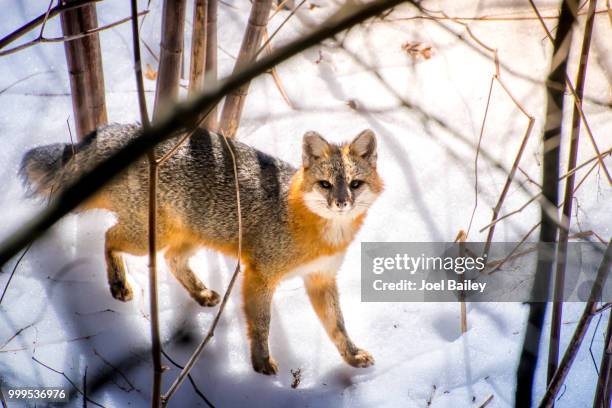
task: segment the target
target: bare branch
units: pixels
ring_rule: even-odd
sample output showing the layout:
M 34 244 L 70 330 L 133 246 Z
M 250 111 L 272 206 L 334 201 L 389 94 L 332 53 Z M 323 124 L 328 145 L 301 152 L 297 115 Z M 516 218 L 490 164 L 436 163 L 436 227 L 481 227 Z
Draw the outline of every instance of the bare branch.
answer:
M 574 191 L 575 174 L 572 174 L 566 178 L 565 190 L 562 213 L 562 220 L 566 228 L 559 231 L 559 243 L 557 255 L 552 310 L 547 374 L 547 378 L 550 382 L 557 368 L 559 356 L 563 302 L 563 294 L 565 283 L 565 271 L 567 259 L 567 249 Z M 577 100 L 582 100 L 586 75 L 586 71 L 597 0 L 590 0 L 587 15 L 577 78 L 575 96 Z M 568 163 L 568 173 L 576 167 L 578 152 L 578 146 L 580 131 L 580 116 L 578 110 L 578 105 L 574 104 Z
M 585 130 L 586 130 L 599 162 L 607 178 L 610 185 L 612 185 L 612 178 L 609 173 L 603 159 L 591 130 L 588 122 L 582 108 L 582 98 L 578 96 L 572 82 L 566 72 L 564 78 L 567 86 L 574 98 L 575 112 L 576 110 L 585 126 Z M 529 0 L 531 6 L 550 41 L 553 42 L 553 38 L 551 33 L 548 29 L 543 20 L 539 11 L 533 1 L 534 0 Z
M 66 42 L 83 38 L 93 35 L 105 30 L 113 28 L 130 20 L 132 17 L 127 17 L 108 24 L 92 29 L 87 30 L 81 33 L 70 35 L 66 35 L 59 37 L 53 37 L 49 38 L 40 36 L 33 40 L 12 48 L 0 52 L 0 57 L 14 53 L 30 47 L 39 43 L 49 43 Z M 140 16 L 146 15 L 149 11 L 145 10 L 137 14 Z M 102 0 L 91 0 L 86 3 L 96 2 Z
M 540 404 L 540 408 L 548 408 L 552 406 L 555 398 L 561 387 L 567 375 L 576 356 L 591 321 L 596 314 L 597 306 L 597 302 L 600 297 L 608 274 L 612 263 L 612 239 L 608 244 L 591 290 L 589 297 L 577 326 L 564 355 L 548 386 L 545 394 Z
M 102 0 L 75 0 L 69 3 L 65 2 L 59 2 L 58 6 L 48 9 L 47 11 L 6 36 L 0 40 L 0 50 L 11 43 L 40 25 L 43 24 L 50 19 L 56 16 L 63 11 L 75 9 Z
M 547 101 L 546 119 L 543 128 L 543 160 L 542 191 L 544 200 L 552 207 L 556 208 L 558 204 L 558 188 L 560 153 L 561 127 L 563 122 L 563 112 L 565 79 L 575 16 L 574 13 L 577 9 L 577 0 L 567 0 L 562 3 L 557 32 L 554 41 L 554 48 L 549 71 L 546 83 Z M 535 370 L 538 357 L 544 318 L 546 307 L 546 303 L 531 302 L 529 306 L 529 315 L 517 375 L 517 384 L 515 396 L 515 405 L 523 407 L 530 407 L 531 403 Z M 553 264 L 552 257 L 541 247 L 538 252 L 538 259 L 532 293 L 541 293 L 548 294 L 550 278 L 552 274 Z M 556 243 L 559 226 L 558 217 L 555 218 L 541 206 L 541 221 L 539 241 L 545 243 Z

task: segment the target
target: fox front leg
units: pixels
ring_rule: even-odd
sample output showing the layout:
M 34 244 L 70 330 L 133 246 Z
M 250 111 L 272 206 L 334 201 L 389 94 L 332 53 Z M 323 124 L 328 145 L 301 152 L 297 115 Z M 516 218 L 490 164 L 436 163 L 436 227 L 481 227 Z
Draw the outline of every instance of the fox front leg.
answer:
M 165 258 L 171 272 L 188 292 L 195 301 L 202 306 L 214 306 L 219 303 L 220 297 L 218 293 L 212 290 L 208 289 L 189 266 L 189 259 L 197 250 L 196 246 L 186 243 L 182 245 L 171 246 L 166 252 Z
M 277 373 L 278 369 L 276 362 L 270 357 L 268 341 L 271 311 L 271 302 L 276 285 L 264 279 L 251 267 L 247 267 L 245 271 L 243 287 L 243 301 L 247 324 L 252 364 L 255 371 L 266 375 L 272 375 Z
M 328 274 L 318 273 L 309 275 L 304 278 L 306 290 L 315 311 L 330 338 L 345 361 L 352 366 L 363 368 L 368 367 L 374 364 L 374 359 L 371 354 L 366 351 L 355 346 L 348 336 L 344 323 L 342 312 L 340 308 L 339 298 L 335 276 Z

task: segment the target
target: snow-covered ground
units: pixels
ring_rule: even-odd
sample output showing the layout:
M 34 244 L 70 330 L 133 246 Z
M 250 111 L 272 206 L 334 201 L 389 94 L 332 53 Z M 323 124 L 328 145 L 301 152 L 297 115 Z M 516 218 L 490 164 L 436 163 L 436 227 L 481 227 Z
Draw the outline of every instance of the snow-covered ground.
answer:
M 274 298 L 270 344 L 281 371 L 274 378 L 251 371 L 238 283 L 213 340 L 192 372 L 196 384 L 216 406 L 307 406 L 476 407 L 493 394 L 489 407 L 512 407 L 517 366 L 528 308 L 515 302 L 468 305 L 469 332 L 459 334 L 459 305 L 451 303 L 360 303 L 360 241 L 452 241 L 460 230 L 467 230 L 474 205 L 474 149 L 461 142 L 457 135 L 476 146 L 494 66 L 489 53 L 470 39 L 463 27 L 453 22 L 398 18 L 414 15 L 411 7 L 403 7 L 389 17 L 393 22 L 377 21 L 350 31 L 344 45 L 367 65 L 377 67 L 382 78 L 416 108 L 404 109 L 374 75 L 333 42 L 311 48 L 278 67 L 278 73 L 295 110 L 283 100 L 270 74 L 252 83 L 238 139 L 299 165 L 302 133 L 314 129 L 334 141 L 350 139 L 366 127 L 379 135 L 379 167 L 388 188 L 373 207 L 338 276 L 347 328 L 355 342 L 375 355 L 376 366 L 357 370 L 344 364 L 317 321 L 298 278 L 284 282 Z M 62 376 L 35 362 L 32 357 L 63 373 L 81 387 L 85 371 L 90 380 L 128 357 L 130 362 L 105 386 L 89 398 L 111 407 L 148 406 L 152 367 L 149 354 L 138 354 L 149 345 L 146 259 L 129 257 L 128 266 L 136 297 L 126 305 L 111 298 L 107 285 L 103 254 L 103 232 L 114 223 L 113 216 L 98 210 L 80 215 L 66 217 L 32 246 L 19 265 L 0 309 L 0 377 L 10 385 L 69 385 Z M 41 44 L 0 59 L 1 211 L 0 239 L 7 237 L 42 206 L 26 198 L 17 173 L 22 154 L 35 145 L 70 141 L 67 121 L 74 130 L 63 44 Z M 499 52 L 502 78 L 518 100 L 537 121 L 520 168 L 534 180 L 540 179 L 539 152 L 545 97 L 543 85 L 551 49 L 537 20 L 468 21 L 476 37 Z M 585 110 L 601 151 L 612 147 L 611 86 L 612 60 L 611 25 L 606 14 L 597 14 L 586 88 Z M 139 118 L 132 67 L 130 25 L 122 25 L 101 33 L 109 121 L 127 123 Z M 496 84 L 481 147 L 509 169 L 528 121 Z M 208 328 L 216 309 L 199 308 L 168 273 L 161 257 L 160 296 L 163 340 L 186 322 L 198 336 Z M 594 231 L 606 240 L 612 235 L 611 189 L 600 170 L 595 170 L 577 192 L 573 231 Z M 591 327 L 557 404 L 560 408 L 590 406 L 597 376 L 589 345 L 598 364 L 603 344 L 603 324 Z M 220 74 L 230 74 L 251 3 L 234 1 L 219 5 Z M 506 176 L 481 155 L 478 161 L 478 204 L 468 239 L 481 242 L 487 236 L 477 231 L 487 224 Z M 524 2 L 427 1 L 425 7 L 455 16 L 532 14 Z M 310 22 L 320 22 L 336 8 L 336 1 L 312 0 L 280 32 L 272 44 L 280 44 L 308 31 Z M 203 250 L 191 262 L 208 286 L 222 293 L 236 261 Z M 2 36 L 45 10 L 47 3 L 7 0 L 0 19 Z M 537 222 L 539 210 L 533 204 L 496 228 L 496 241 L 517 241 Z M 161 6 L 153 0 L 141 34 L 153 50 L 158 50 Z M 108 0 L 97 3 L 100 25 L 129 15 L 129 1 Z M 186 382 L 172 401 L 171 406 L 205 406 Z M 563 322 L 563 343 L 571 336 L 582 304 L 567 304 Z M 503 213 L 519 208 L 531 197 L 514 184 L 505 202 Z M 164 348 L 175 361 L 184 363 L 194 346 L 170 342 Z M 431 48 L 431 58 L 412 57 L 401 47 L 407 43 Z M 578 163 L 595 155 L 583 131 Z M 58 17 L 47 23 L 46 36 L 61 36 Z M 576 35 L 570 67 L 573 78 L 582 35 Z M 5 286 L 16 259 L 2 268 L 0 287 Z M 539 364 L 536 398 L 543 394 L 545 373 Z M 546 16 L 555 14 L 556 2 L 538 2 Z M 179 371 L 168 362 L 164 390 Z M 283 10 L 272 19 L 270 32 L 289 14 Z M 516 177 L 533 194 L 536 190 L 522 172 Z M 152 107 L 154 82 L 146 80 L 148 102 Z M 301 372 L 300 386 L 292 389 L 293 369 Z M 189 8 L 185 42 L 189 45 L 191 13 Z M 154 58 L 143 49 L 144 62 L 156 66 Z M 469 46 L 444 26 L 468 40 Z M 36 30 L 24 39 L 36 38 Z M 577 173 L 580 180 L 588 167 Z

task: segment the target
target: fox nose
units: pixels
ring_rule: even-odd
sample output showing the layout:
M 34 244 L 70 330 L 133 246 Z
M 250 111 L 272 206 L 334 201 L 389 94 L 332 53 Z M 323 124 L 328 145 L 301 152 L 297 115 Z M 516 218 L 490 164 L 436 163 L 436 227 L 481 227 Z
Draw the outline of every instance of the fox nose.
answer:
M 348 205 L 348 201 L 346 200 L 336 200 L 336 204 L 339 209 L 343 209 L 347 207 Z

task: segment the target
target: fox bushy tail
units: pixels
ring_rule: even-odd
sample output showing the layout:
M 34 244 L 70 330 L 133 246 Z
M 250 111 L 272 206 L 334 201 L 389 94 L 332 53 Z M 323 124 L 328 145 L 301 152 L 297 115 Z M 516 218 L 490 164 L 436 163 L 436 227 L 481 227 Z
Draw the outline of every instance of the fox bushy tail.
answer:
M 23 156 L 20 170 L 20 174 L 28 188 L 29 195 L 36 195 L 44 197 L 48 197 L 57 192 L 62 186 L 62 181 L 65 177 L 66 168 L 66 164 L 71 158 L 73 154 L 73 150 L 71 144 L 57 143 L 49 145 L 37 147 L 30 150 Z
M 81 175 L 92 169 L 101 161 L 109 157 L 136 136 L 140 126 L 136 124 L 125 125 L 117 124 L 111 124 L 99 128 L 87 136 L 76 145 L 60 143 L 37 147 L 30 150 L 25 154 L 22 160 L 20 173 L 29 191 L 29 195 L 34 196 L 49 197 L 61 191 L 78 180 Z

